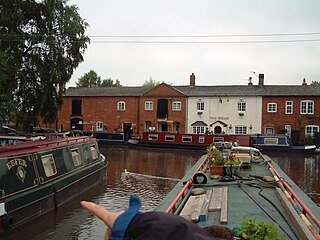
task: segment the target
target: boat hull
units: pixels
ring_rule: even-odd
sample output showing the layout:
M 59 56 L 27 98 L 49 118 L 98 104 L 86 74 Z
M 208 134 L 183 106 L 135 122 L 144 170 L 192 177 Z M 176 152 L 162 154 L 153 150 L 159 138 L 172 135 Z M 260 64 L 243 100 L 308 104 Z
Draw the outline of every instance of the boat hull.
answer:
M 20 164 L 25 166 L 25 178 L 21 184 L 25 184 L 25 188 L 16 187 L 10 194 L 8 189 L 16 186 L 6 186 L 4 181 L 0 181 L 2 194 L 0 201 L 0 233 L 3 235 L 9 234 L 12 229 L 38 216 L 56 209 L 66 202 L 106 179 L 106 169 L 107 163 L 104 157 L 99 153 L 98 159 L 92 160 L 83 160 L 83 166 L 72 167 L 72 158 L 69 159 L 67 154 L 70 149 L 79 149 L 81 152 L 89 146 L 97 146 L 97 143 L 94 139 L 86 142 L 75 144 L 65 144 L 65 146 L 54 149 L 47 148 L 43 151 L 18 154 L 11 157 L 2 157 L 1 162 L 6 161 L 11 164 L 9 172 L 16 167 L 20 167 L 14 165 L 16 159 L 20 159 Z M 40 169 L 41 165 L 40 158 L 51 154 L 56 157 L 57 171 L 57 175 L 53 178 L 47 178 Z M 15 177 L 8 173 L 2 176 L 6 180 L 11 178 L 12 182 L 16 181 Z M 66 158 L 58 160 L 58 156 L 63 156 Z M 22 164 L 25 159 L 29 161 Z M 32 157 L 29 156 L 33 156 L 32 162 L 30 161 Z M 34 173 L 32 170 L 36 170 Z

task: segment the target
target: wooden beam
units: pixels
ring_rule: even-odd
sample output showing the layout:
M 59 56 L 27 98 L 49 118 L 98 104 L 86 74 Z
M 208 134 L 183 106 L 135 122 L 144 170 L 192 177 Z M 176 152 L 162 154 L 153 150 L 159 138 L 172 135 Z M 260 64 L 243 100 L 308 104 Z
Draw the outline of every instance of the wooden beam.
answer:
M 219 211 L 221 210 L 222 189 L 222 188 L 214 188 L 212 189 L 212 193 L 211 200 L 209 206 L 209 211 L 214 211 L 212 212 Z
M 286 211 L 293 223 L 295 228 L 298 230 L 298 234 L 301 235 L 302 238 L 306 240 L 311 240 L 315 239 L 315 238 L 311 232 L 309 230 L 307 226 L 303 221 L 295 209 L 286 197 L 280 188 L 276 188 L 276 194 L 284 207 Z
M 222 191 L 221 208 L 220 223 L 223 224 L 227 224 L 228 220 L 227 211 L 228 213 L 228 189 L 227 187 L 223 187 Z

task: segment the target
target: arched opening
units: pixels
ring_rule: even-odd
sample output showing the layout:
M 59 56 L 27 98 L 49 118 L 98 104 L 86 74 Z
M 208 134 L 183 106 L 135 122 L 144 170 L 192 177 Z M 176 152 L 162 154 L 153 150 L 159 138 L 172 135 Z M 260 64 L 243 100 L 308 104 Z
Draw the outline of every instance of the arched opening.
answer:
M 222 130 L 223 129 L 219 126 L 215 126 L 214 129 L 214 133 L 217 134 L 221 134 Z

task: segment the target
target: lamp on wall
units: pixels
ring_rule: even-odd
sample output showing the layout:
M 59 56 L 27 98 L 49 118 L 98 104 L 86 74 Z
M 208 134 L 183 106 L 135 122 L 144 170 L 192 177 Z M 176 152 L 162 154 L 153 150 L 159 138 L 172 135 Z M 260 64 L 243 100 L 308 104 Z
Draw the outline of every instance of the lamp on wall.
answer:
M 222 102 L 222 98 L 220 96 L 219 101 L 221 104 Z
M 232 125 L 230 123 L 229 128 L 230 129 L 232 129 Z
M 250 131 L 253 127 L 252 124 L 250 124 L 249 127 Z

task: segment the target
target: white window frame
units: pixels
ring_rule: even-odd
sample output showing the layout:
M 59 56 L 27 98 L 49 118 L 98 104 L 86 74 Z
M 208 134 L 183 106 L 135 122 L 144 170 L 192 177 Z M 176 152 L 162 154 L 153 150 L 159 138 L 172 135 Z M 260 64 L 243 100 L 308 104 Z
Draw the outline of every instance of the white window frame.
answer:
M 120 111 L 125 111 L 126 109 L 126 103 L 123 101 L 118 101 L 117 104 L 117 110 Z
M 246 102 L 242 101 L 239 101 L 238 104 L 238 112 L 241 112 L 242 113 L 246 111 Z
M 277 112 L 277 103 L 271 102 L 273 103 L 268 103 L 267 106 L 267 112 L 273 113 Z
M 206 129 L 206 127 L 204 126 L 193 126 L 192 128 L 192 132 L 195 134 L 204 134 Z
M 45 173 L 46 177 L 51 177 L 57 174 L 57 171 L 54 158 L 52 154 L 48 154 L 48 155 L 41 156 L 41 159 L 42 163 Z
M 300 114 L 314 114 L 314 101 L 312 100 L 302 100 L 300 103 Z
M 145 110 L 148 111 L 152 111 L 153 109 L 153 101 L 146 101 L 145 104 Z
M 315 132 L 319 132 L 319 126 L 315 125 L 306 125 L 305 130 L 305 137 L 310 137 L 308 136 L 313 137 L 314 137 L 315 133 Z
M 198 101 L 197 104 L 197 110 L 200 111 L 204 111 L 205 105 L 203 101 Z
M 98 149 L 97 151 L 97 147 L 95 144 L 90 146 L 91 153 L 93 160 L 95 160 L 99 158 Z
M 286 112 L 284 113 L 289 114 L 293 114 L 293 101 L 286 101 Z
M 71 151 L 73 163 L 75 167 L 80 166 L 82 162 L 79 149 L 77 148 L 73 149 L 71 149 Z
M 176 101 L 172 102 L 172 111 L 181 111 L 181 102 L 179 101 Z
M 286 133 L 289 137 L 290 139 L 291 137 L 291 133 L 292 129 L 291 125 L 285 125 Z
M 276 130 L 272 127 L 266 127 L 265 130 L 265 134 L 268 135 L 274 135 L 275 131 Z M 267 133 L 270 131 L 271 131 L 271 133 Z
M 235 126 L 235 134 L 242 135 L 248 134 L 247 133 L 247 126 L 241 125 L 237 125 L 239 126 Z
M 96 124 L 96 131 L 103 131 L 103 125 L 104 125 L 102 121 L 97 121 Z

